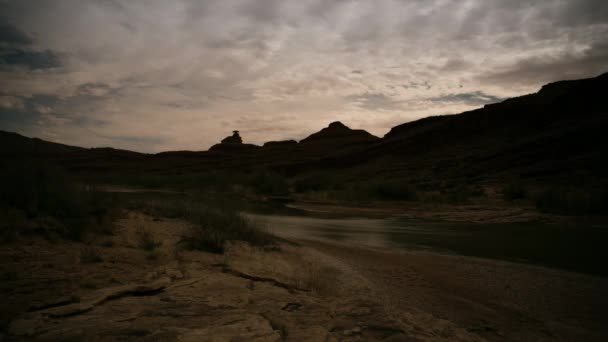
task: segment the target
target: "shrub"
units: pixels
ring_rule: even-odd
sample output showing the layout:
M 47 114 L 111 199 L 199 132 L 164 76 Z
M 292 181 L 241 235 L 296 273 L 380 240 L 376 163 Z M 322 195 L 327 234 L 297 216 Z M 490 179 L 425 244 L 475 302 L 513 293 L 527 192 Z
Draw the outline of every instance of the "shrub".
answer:
M 416 199 L 416 191 L 406 183 L 395 181 L 377 181 L 364 185 L 363 190 L 367 195 L 369 197 L 373 199 L 386 200 L 403 200 L 408 201 Z
M 228 202 L 214 202 L 214 207 L 202 205 L 191 198 L 190 200 L 175 200 L 151 201 L 131 203 L 130 208 L 167 217 L 185 219 L 193 224 L 191 234 L 184 241 L 190 248 L 218 253 L 223 253 L 225 242 L 232 240 L 243 241 L 255 246 L 261 246 L 273 243 L 272 235 L 263 231 L 257 223 L 240 214 L 238 210 Z
M 605 189 L 579 189 L 560 187 L 552 187 L 541 190 L 536 197 L 536 207 L 541 211 L 560 214 L 575 215 L 604 214 L 608 212 L 608 191 Z
M 527 194 L 527 192 L 523 185 L 520 183 L 510 183 L 503 187 L 502 192 L 503 198 L 506 200 L 511 201 L 525 198 Z
M 460 183 L 446 190 L 441 191 L 445 194 L 445 199 L 450 203 L 459 204 L 466 203 L 470 202 L 472 198 L 485 196 L 485 192 L 482 186 L 476 185 L 472 185 Z
M 299 193 L 337 189 L 341 183 L 336 181 L 329 176 L 325 174 L 319 173 L 315 173 L 302 176 L 294 180 L 294 190 Z
M 236 211 L 224 208 L 201 208 L 193 222 L 195 223 L 189 244 L 194 249 L 203 250 L 216 253 L 223 253 L 226 242 L 235 240 L 244 241 L 255 246 L 262 246 L 272 242 L 271 236 L 267 233 L 261 230 L 257 224 Z
M 258 194 L 271 195 L 280 195 L 285 194 L 289 192 L 288 184 L 286 178 L 282 175 L 274 171 L 261 169 L 254 172 L 248 182 L 248 186 L 252 189 Z
M 59 223 L 58 232 L 65 237 L 76 240 L 80 239 L 87 230 L 96 229 L 100 231 L 109 224 L 108 220 L 111 209 L 110 201 L 107 195 L 73 182 L 69 176 L 56 167 L 31 162 L 13 165 L 1 171 L 0 180 L 0 206 L 20 211 L 28 220 L 37 222 L 38 226 L 46 222 Z
M 145 230 L 143 230 L 139 232 L 139 247 L 144 250 L 150 252 L 154 251 L 155 249 L 161 245 L 161 243 L 157 242 L 149 231 Z

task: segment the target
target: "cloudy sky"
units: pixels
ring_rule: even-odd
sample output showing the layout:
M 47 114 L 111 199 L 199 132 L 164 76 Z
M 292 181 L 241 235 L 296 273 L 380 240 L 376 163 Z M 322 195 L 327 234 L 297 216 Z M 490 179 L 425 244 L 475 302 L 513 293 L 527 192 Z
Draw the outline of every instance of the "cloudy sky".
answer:
M 203 150 L 238 128 L 245 141 L 259 144 L 269 140 L 300 139 L 336 120 L 382 137 L 394 125 L 430 115 L 456 113 L 509 97 L 537 91 L 542 84 L 561 79 L 588 77 L 608 71 L 608 0 L 595 0 L 181 0 L 177 1 L 155 0 L 0 0 L 0 129 L 73 145 L 88 146 L 109 146 L 147 152 L 188 149 Z

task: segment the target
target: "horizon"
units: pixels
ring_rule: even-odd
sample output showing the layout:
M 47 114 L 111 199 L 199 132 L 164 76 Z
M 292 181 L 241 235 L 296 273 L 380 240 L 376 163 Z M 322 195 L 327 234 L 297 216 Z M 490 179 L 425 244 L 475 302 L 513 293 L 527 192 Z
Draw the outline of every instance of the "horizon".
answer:
M 109 147 L 147 153 L 184 150 L 203 151 L 238 129 L 247 143 L 260 145 L 268 141 L 293 139 L 298 141 L 336 121 L 381 137 L 394 126 L 430 116 L 460 113 L 509 98 L 536 92 L 543 85 L 554 81 L 595 77 L 606 71 L 608 59 L 608 4 L 600 0 L 551 1 L 540 4 L 500 1 L 470 1 L 465 4 L 452 1 L 387 1 L 380 4 L 352 0 L 329 1 L 272 1 L 263 5 L 245 1 L 175 2 L 68 1 L 0 2 L 0 129 L 59 143 L 85 147 Z

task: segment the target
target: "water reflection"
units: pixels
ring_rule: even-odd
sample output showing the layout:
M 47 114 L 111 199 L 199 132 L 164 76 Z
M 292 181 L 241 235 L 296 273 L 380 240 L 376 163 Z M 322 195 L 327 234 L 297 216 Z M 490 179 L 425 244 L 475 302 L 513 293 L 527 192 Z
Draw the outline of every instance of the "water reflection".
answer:
M 280 214 L 276 215 L 260 214 L 246 214 L 250 217 L 264 224 L 273 234 L 290 239 L 309 239 L 334 242 L 354 246 L 406 249 L 429 249 L 443 253 L 455 253 L 472 256 L 541 264 L 590 273 L 601 274 L 608 274 L 608 270 L 601 261 L 608 258 L 608 254 L 603 242 L 608 240 L 608 228 L 604 225 L 552 225 L 535 223 L 487 224 L 436 222 L 394 218 L 343 218 Z

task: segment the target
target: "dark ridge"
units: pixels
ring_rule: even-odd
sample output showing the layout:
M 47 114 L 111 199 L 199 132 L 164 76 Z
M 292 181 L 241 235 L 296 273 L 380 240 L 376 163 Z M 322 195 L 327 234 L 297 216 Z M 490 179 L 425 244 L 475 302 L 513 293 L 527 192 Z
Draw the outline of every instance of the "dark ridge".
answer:
M 353 130 L 346 126 L 340 122 L 331 122 L 328 127 L 324 128 L 320 131 L 312 134 L 306 138 L 300 141 L 300 144 L 318 143 L 343 145 L 356 144 L 370 142 L 380 139 L 363 130 Z
M 297 146 L 298 142 L 294 140 L 285 140 L 281 141 L 270 141 L 263 144 L 264 149 L 265 148 L 292 148 Z
M 92 174 L 113 171 L 117 173 L 182 173 L 216 170 L 231 170 L 238 171 L 261 167 L 274 169 L 290 175 L 327 170 L 347 174 L 352 178 L 370 179 L 378 177 L 400 179 L 417 185 L 458 179 L 468 182 L 497 181 L 508 179 L 532 179 L 570 184 L 581 183 L 606 184 L 608 180 L 608 140 L 604 131 L 608 124 L 608 103 L 605 98 L 605 92 L 608 87 L 608 73 L 594 78 L 555 82 L 544 86 L 536 93 L 510 99 L 460 114 L 430 117 L 396 126 L 382 138 L 378 138 L 363 130 L 353 130 L 339 122 L 333 122 L 318 132 L 312 134 L 298 143 L 294 140 L 267 142 L 263 147 L 244 143 L 238 132 L 204 152 L 176 151 L 150 155 L 108 148 L 88 149 L 53 143 L 25 137 L 14 133 L 0 132 L 0 155 L 3 159 L 33 157 L 55 160 L 72 169 Z

